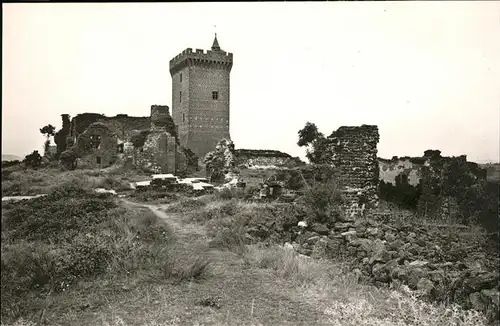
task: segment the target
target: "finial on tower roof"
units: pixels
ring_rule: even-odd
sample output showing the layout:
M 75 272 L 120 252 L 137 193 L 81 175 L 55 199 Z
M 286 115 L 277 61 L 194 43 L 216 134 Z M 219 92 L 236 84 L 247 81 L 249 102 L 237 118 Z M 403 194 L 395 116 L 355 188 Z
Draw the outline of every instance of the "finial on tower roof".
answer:
M 212 47 L 212 51 L 220 51 L 220 47 L 218 43 L 217 37 L 217 33 L 215 33 L 215 36 Z

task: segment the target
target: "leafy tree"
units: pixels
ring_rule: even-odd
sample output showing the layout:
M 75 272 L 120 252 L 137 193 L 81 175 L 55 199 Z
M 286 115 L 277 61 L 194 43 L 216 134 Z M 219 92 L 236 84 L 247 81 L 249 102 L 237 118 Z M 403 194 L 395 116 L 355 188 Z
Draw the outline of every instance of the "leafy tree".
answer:
M 46 140 L 44 144 L 44 151 L 45 155 L 47 155 L 49 150 L 50 142 L 50 137 L 55 135 L 55 128 L 53 125 L 49 124 L 40 129 L 41 134 L 45 136 L 46 138 Z
M 300 130 L 299 129 L 298 135 L 299 133 L 299 140 L 297 144 L 297 145 L 301 147 L 310 145 L 313 141 L 317 139 L 320 135 L 323 136 L 323 134 L 319 132 L 317 127 L 314 123 L 308 122 L 307 122 L 304 128 Z
M 37 150 L 34 150 L 32 153 L 26 156 L 23 162 L 28 166 L 30 167 L 37 168 L 41 165 L 42 159 L 42 157 Z
M 298 131 L 299 139 L 297 143 L 298 146 L 302 147 L 306 146 L 306 156 L 311 163 L 318 164 L 323 164 L 328 163 L 329 155 L 328 156 L 329 143 L 328 139 L 318 130 L 317 126 L 313 123 L 307 122 L 304 128 Z
M 53 137 L 55 134 L 55 127 L 50 124 L 47 125 L 40 129 L 40 132 L 46 137 L 48 141 L 52 135 Z

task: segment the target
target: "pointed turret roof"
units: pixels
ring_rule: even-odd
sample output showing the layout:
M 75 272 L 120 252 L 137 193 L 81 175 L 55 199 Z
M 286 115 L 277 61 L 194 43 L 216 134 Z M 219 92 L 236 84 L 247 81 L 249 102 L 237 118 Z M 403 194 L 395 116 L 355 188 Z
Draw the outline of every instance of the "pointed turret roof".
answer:
M 212 49 L 211 47 L 212 51 L 220 51 L 220 47 L 218 43 L 217 36 L 216 32 L 215 35 L 215 36 L 212 47 Z

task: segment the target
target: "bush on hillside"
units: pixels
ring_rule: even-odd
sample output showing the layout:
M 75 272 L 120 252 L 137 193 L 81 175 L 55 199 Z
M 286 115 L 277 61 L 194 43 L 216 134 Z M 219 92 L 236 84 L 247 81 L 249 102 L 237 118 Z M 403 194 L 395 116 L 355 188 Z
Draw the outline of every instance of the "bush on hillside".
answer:
M 170 256 L 168 246 L 172 234 L 163 221 L 149 211 L 133 210 L 117 207 L 110 195 L 93 193 L 74 184 L 67 184 L 56 189 L 44 197 L 2 205 L 1 283 L 2 321 L 13 320 L 26 315 L 28 311 L 35 309 L 30 300 L 35 300 L 41 290 L 43 293 L 63 291 L 78 281 L 88 277 L 94 277 L 111 272 L 118 273 L 138 271 L 143 268 L 160 277 Z
M 308 216 L 309 222 L 316 222 L 329 224 L 334 223 L 341 213 L 341 206 L 343 202 L 343 198 L 338 185 L 335 181 L 330 181 L 325 183 L 321 182 L 314 183 L 313 185 L 305 191 L 303 198 L 305 205 L 311 210 L 312 214 Z
M 31 154 L 27 155 L 23 161 L 27 167 L 36 168 L 40 167 L 42 162 L 42 157 L 37 150 L 34 150 Z
M 13 166 L 19 165 L 21 162 L 18 160 L 15 160 L 11 161 L 2 161 L 2 169 L 7 168 Z
M 13 240 L 18 239 L 24 239 L 28 241 L 43 240 L 49 240 L 57 243 L 63 241 L 69 241 L 81 232 L 88 232 L 93 231 L 96 226 L 107 218 L 106 211 L 116 206 L 111 197 L 107 195 L 90 194 L 84 190 L 71 185 L 68 185 L 57 189 L 47 196 L 21 202 L 12 209 L 6 212 L 2 222 L 3 226 L 3 231 L 8 234 L 8 238 Z
M 223 200 L 229 200 L 233 198 L 238 199 L 243 198 L 245 194 L 243 190 L 239 188 L 229 187 L 225 187 L 215 193 L 216 197 L 217 198 Z

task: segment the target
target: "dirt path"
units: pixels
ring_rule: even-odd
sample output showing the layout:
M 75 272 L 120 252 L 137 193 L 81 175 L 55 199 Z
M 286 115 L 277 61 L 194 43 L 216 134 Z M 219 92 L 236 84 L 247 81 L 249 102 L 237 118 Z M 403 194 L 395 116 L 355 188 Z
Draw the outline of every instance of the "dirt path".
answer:
M 176 251 L 178 255 L 183 256 L 200 255 L 211 260 L 211 275 L 201 282 L 191 283 L 182 286 L 174 290 L 162 291 L 160 301 L 168 301 L 171 309 L 175 311 L 183 309 L 189 311 L 176 316 L 176 324 L 231 325 L 321 325 L 328 324 L 324 315 L 314 304 L 304 300 L 299 289 L 283 280 L 277 280 L 272 271 L 258 268 L 245 267 L 241 257 L 232 252 L 209 247 L 210 238 L 205 226 L 195 223 L 186 223 L 181 213 L 168 213 L 164 211 L 170 205 L 135 203 L 125 199 L 121 199 L 123 204 L 133 207 L 140 207 L 147 208 L 164 220 L 171 227 L 177 238 Z M 201 306 L 195 302 L 208 298 L 218 298 L 220 305 L 219 309 Z
M 179 213 L 166 213 L 165 210 L 174 204 L 152 204 L 136 203 L 123 198 L 119 200 L 126 205 L 130 207 L 141 207 L 146 208 L 153 212 L 157 216 L 166 222 L 172 229 L 178 238 L 184 239 L 185 238 L 191 238 L 195 237 L 200 239 L 198 240 L 206 240 L 208 239 L 206 230 L 203 226 L 190 223 L 186 223 L 182 221 L 183 216 Z

